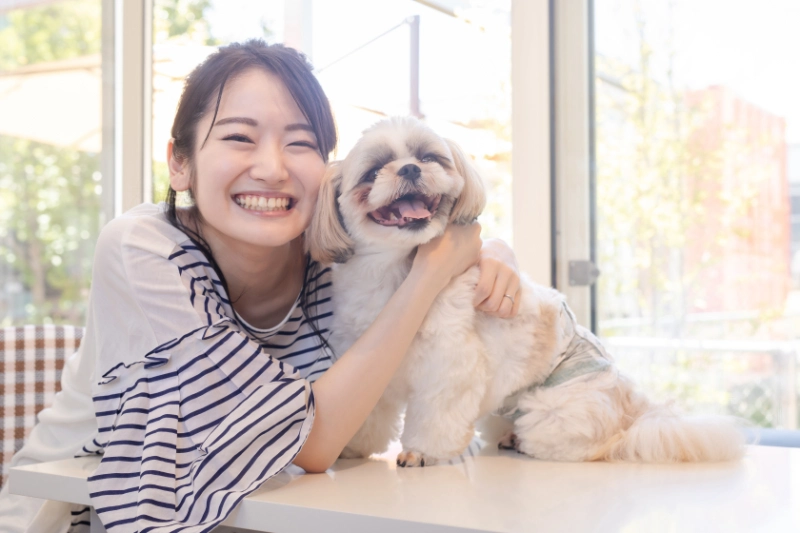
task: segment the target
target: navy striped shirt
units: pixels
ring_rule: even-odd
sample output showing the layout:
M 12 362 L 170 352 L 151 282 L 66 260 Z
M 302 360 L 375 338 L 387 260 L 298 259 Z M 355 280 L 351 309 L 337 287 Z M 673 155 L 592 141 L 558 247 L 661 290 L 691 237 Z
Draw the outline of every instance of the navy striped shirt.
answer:
M 230 514 L 238 502 L 292 462 L 309 433 L 314 418 L 314 399 L 310 384 L 331 365 L 330 353 L 324 346 L 332 316 L 329 268 L 308 260 L 303 291 L 290 312 L 278 326 L 266 330 L 251 327 L 236 315 L 214 270 L 200 250 L 185 235 L 165 221 L 163 207 L 144 204 L 108 224 L 98 240 L 85 349 L 94 350 L 97 362 L 94 400 L 99 432 L 84 448 L 84 453 L 103 453 L 100 466 L 88 480 L 92 504 L 108 531 L 169 532 L 209 532 Z

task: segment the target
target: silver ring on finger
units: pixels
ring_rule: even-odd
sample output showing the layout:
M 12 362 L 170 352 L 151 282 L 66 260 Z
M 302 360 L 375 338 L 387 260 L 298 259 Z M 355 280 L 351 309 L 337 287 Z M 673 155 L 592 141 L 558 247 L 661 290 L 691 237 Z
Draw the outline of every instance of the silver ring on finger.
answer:
M 509 298 L 512 304 L 512 307 L 515 303 L 515 301 L 514 299 L 511 295 L 507 294 L 504 294 L 504 298 Z

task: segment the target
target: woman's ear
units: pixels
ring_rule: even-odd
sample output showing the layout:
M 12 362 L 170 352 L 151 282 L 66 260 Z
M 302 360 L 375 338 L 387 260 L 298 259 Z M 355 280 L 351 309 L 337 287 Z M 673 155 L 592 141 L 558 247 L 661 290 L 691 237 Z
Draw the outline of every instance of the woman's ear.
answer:
M 485 188 L 482 179 L 472 163 L 457 144 L 452 141 L 445 139 L 452 154 L 456 170 L 464 179 L 464 187 L 453 208 L 450 215 L 450 222 L 458 224 L 467 224 L 473 222 L 484 209 L 486 202 Z
M 174 139 L 169 139 L 167 147 L 167 159 L 169 171 L 170 187 L 176 191 L 185 191 L 189 190 L 191 183 L 190 177 L 191 175 L 188 159 L 184 157 L 180 157 L 175 153 L 174 146 Z
M 323 263 L 345 263 L 353 253 L 354 244 L 347 233 L 339 210 L 338 203 L 342 178 L 340 162 L 330 162 L 327 167 L 320 189 L 315 210 L 310 225 L 305 234 L 305 244 L 306 250 L 314 260 Z

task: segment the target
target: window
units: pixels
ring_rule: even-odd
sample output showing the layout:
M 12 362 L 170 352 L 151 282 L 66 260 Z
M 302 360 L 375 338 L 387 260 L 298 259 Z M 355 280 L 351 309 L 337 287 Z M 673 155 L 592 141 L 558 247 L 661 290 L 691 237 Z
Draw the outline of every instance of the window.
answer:
M 341 136 L 338 158 L 344 155 L 362 128 L 384 116 L 415 110 L 443 134 L 459 142 L 473 157 L 490 184 L 489 206 L 482 220 L 486 236 L 500 236 L 515 244 L 521 266 L 538 279 L 549 279 L 549 195 L 519 194 L 548 184 L 546 3 L 514 0 L 396 0 L 380 3 L 356 0 L 345 2 L 213 0 L 54 0 L 45 2 L 22 0 L 0 7 L 0 240 L 0 303 L 4 325 L 38 322 L 84 323 L 94 245 L 101 224 L 143 200 L 163 201 L 167 189 L 166 144 L 184 77 L 218 45 L 258 36 L 302 49 L 311 58 L 335 108 Z M 526 146 L 513 160 L 519 178 L 511 181 L 511 39 L 516 49 L 514 138 Z M 418 81 L 410 65 L 413 48 L 419 46 Z M 361 16 L 357 24 L 351 15 L 356 10 Z M 512 223 L 512 203 L 518 206 Z
M 440 134 L 456 141 L 472 157 L 486 179 L 490 200 L 480 220 L 484 228 L 484 235 L 501 237 L 511 242 L 511 77 L 510 0 L 427 3 L 403 0 L 379 3 L 367 0 L 350 0 L 346 2 L 319 2 L 314 4 L 312 39 L 313 58 L 319 78 L 333 104 L 340 135 L 339 156 L 344 156 L 366 127 L 387 116 L 408 114 L 420 116 Z
M 0 170 L 0 314 L 3 326 L 37 323 L 64 323 L 80 325 L 84 323 L 94 246 L 101 223 L 101 32 L 101 0 L 71 0 L 44 2 L 11 2 L 12 9 L 0 7 Z
M 796 362 L 800 327 L 800 293 L 791 278 L 792 211 L 796 198 L 790 204 L 789 177 L 798 173 L 788 152 L 800 142 L 800 77 L 792 68 L 800 42 L 794 27 L 800 18 L 800 4 L 779 0 L 753 4 L 711 0 L 693 1 L 615 0 L 594 3 L 595 42 L 596 220 L 596 247 L 600 271 L 596 300 L 599 332 L 619 355 L 620 364 L 659 397 L 675 397 L 691 411 L 727 413 L 742 416 L 761 426 L 796 428 L 798 423 Z
M 489 183 L 489 204 L 481 221 L 487 235 L 512 240 L 510 209 L 511 181 L 510 0 L 444 2 L 433 7 L 411 0 L 380 2 L 353 0 L 330 2 L 295 2 L 289 10 L 282 0 L 255 2 L 154 0 L 153 13 L 153 197 L 156 202 L 165 199 L 168 183 L 165 155 L 170 126 L 185 75 L 220 44 L 260 37 L 270 42 L 286 41 L 306 52 L 314 65 L 317 76 L 331 100 L 341 141 L 334 157 L 343 157 L 366 127 L 385 117 L 400 114 L 417 114 L 427 121 L 441 134 L 454 139 L 474 158 Z

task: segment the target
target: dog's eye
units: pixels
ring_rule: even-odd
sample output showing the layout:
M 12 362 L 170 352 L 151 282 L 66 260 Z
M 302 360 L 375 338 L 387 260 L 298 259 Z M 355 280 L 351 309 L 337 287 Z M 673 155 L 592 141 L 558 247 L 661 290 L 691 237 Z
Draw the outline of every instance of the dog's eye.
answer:
M 363 177 L 362 176 L 361 182 L 374 182 L 377 178 L 381 168 L 373 168 L 366 172 Z
M 429 163 L 436 162 L 436 160 L 437 160 L 435 156 L 431 154 L 427 154 L 420 159 L 420 162 L 425 163 Z

